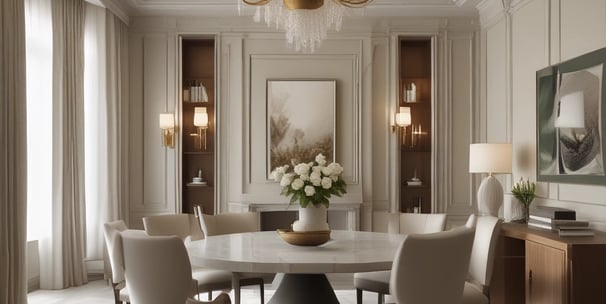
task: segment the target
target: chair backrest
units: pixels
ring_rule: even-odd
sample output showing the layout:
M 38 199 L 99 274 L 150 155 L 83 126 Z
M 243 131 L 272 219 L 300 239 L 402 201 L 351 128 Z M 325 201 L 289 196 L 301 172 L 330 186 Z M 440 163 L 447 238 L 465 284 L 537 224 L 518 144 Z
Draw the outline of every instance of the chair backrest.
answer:
M 173 235 L 178 237 L 182 240 L 185 240 L 189 235 L 194 240 L 203 238 L 196 225 L 195 217 L 191 214 L 164 214 L 166 215 L 149 216 L 143 218 L 144 228 L 148 235 L 153 236 L 168 236 Z
M 109 222 L 104 224 L 104 236 L 108 253 L 109 260 L 112 273 L 112 281 L 115 285 L 124 281 L 124 269 L 122 263 L 122 250 L 121 243 L 115 241 L 117 234 L 124 231 L 128 230 L 126 225 L 124 221 L 118 220 L 119 221 Z M 140 231 L 140 233 L 145 233 L 141 230 L 132 230 L 135 231 Z
M 492 271 L 497 242 L 500 229 L 500 222 L 498 218 L 491 216 L 479 216 L 477 219 L 476 230 L 470 261 L 469 274 L 474 281 L 485 286 L 489 286 L 492 273 Z
M 446 214 L 436 214 L 414 213 L 401 213 L 399 216 L 399 234 L 417 234 L 432 233 L 437 232 L 444 231 L 446 226 Z
M 466 220 L 465 226 L 469 228 L 475 228 L 477 223 L 477 216 L 474 214 L 470 214 L 467 221 Z
M 428 234 L 412 234 L 407 236 L 397 251 L 392 267 L 390 282 L 390 292 L 398 304 L 455 304 L 460 303 L 462 299 L 464 286 L 469 264 L 471 251 L 474 238 L 474 229 L 463 226 L 447 231 Z
M 187 252 L 182 240 L 175 236 L 140 236 L 129 234 L 121 234 L 124 260 L 126 283 L 129 289 L 131 304 L 151 304 L 184 303 L 193 290 L 192 271 Z
M 244 212 L 242 213 L 226 213 L 214 215 L 209 215 L 203 214 L 199 217 L 200 221 L 200 225 L 205 236 L 221 235 L 226 234 L 249 232 L 260 231 L 260 217 L 258 212 Z

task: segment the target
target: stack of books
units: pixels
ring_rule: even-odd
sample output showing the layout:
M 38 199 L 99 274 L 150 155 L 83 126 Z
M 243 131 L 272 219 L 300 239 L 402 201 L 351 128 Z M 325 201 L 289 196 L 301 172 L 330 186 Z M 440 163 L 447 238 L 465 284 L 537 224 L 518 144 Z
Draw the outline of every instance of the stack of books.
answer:
M 530 210 L 530 213 L 528 225 L 530 226 L 557 231 L 560 236 L 593 236 L 594 232 L 589 227 L 589 222 L 576 220 L 576 212 L 573 210 L 562 208 L 540 206 Z

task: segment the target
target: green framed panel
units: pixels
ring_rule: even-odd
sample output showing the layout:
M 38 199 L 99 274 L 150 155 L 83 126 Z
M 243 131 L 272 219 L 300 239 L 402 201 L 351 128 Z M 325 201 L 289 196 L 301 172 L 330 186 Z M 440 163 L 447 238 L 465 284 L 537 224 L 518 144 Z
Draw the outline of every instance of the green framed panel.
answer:
M 555 65 L 536 71 L 536 92 L 537 96 L 536 115 L 536 139 L 537 147 L 536 160 L 537 180 L 547 182 L 606 185 L 606 156 L 604 146 L 606 142 L 606 130 L 604 124 L 606 117 L 606 47 Z M 562 101 L 562 97 L 575 93 L 582 97 L 581 108 L 583 127 L 568 127 L 563 122 L 556 128 L 556 120 L 563 119 L 568 114 L 575 112 Z

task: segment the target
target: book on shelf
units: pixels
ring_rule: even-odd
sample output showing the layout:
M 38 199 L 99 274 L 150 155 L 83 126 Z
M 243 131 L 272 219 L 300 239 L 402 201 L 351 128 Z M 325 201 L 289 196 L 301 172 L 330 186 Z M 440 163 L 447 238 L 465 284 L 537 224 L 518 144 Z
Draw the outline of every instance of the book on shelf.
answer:
M 576 213 L 574 210 L 562 208 L 554 207 L 542 206 L 538 206 L 530 210 L 530 217 L 540 218 L 547 219 L 568 220 L 576 220 Z
M 595 235 L 594 231 L 588 228 L 584 229 L 559 229 L 559 233 L 558 231 L 559 236 L 564 236 L 562 237 L 569 236 L 593 236 Z

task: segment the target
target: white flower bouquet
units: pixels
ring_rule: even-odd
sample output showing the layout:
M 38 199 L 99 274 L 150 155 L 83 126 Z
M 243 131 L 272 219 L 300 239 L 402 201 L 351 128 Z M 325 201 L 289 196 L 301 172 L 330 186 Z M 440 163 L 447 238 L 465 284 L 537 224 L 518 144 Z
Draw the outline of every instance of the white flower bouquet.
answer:
M 339 164 L 334 162 L 327 165 L 326 157 L 321 154 L 317 154 L 314 162 L 306 163 L 293 164 L 293 172 L 289 172 L 290 166 L 286 165 L 275 168 L 271 173 L 271 177 L 282 186 L 281 195 L 287 196 L 291 196 L 290 203 L 298 201 L 301 207 L 306 208 L 311 202 L 314 206 L 323 205 L 329 207 L 329 199 L 332 195 L 341 196 L 346 193 L 346 182 L 342 179 L 343 167 Z

